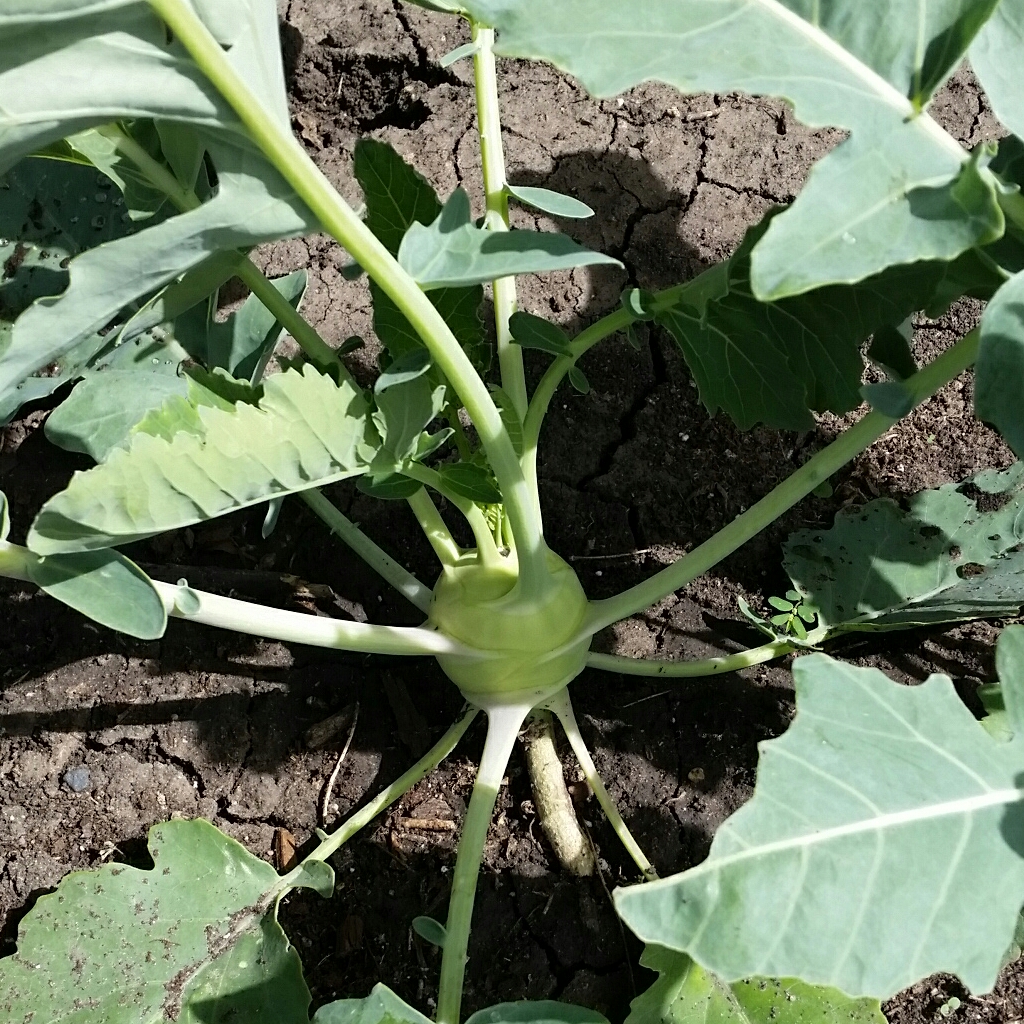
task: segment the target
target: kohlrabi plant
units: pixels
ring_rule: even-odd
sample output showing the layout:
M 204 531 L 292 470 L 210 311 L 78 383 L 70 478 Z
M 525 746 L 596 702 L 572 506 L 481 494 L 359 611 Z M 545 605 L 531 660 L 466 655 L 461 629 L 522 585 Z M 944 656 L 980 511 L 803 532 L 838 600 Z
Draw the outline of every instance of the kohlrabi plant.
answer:
M 661 881 L 615 809 L 575 724 L 568 686 L 585 667 L 645 676 L 708 676 L 820 646 L 840 633 L 1016 615 L 1024 601 L 1024 473 L 1019 465 L 919 495 L 905 509 L 885 500 L 839 515 L 832 530 L 792 536 L 784 553 L 793 588 L 764 617 L 745 609 L 767 635 L 764 646 L 707 662 L 657 662 L 591 652 L 594 635 L 685 587 L 812 492 L 920 403 L 974 365 L 976 411 L 1024 455 L 1024 144 L 1014 134 L 968 153 L 928 115 L 931 97 L 966 55 L 1008 132 L 1024 135 L 1024 0 L 416 0 L 422 7 L 467 20 L 472 40 L 444 59 L 473 61 L 485 208 L 476 211 L 462 189 L 445 198 L 384 143 L 360 141 L 353 164 L 366 209 L 350 207 L 291 134 L 274 0 L 0 0 L 0 410 L 6 415 L 77 380 L 45 426 L 51 440 L 97 461 L 40 508 L 22 546 L 8 541 L 6 502 L 0 502 L 0 574 L 28 581 L 101 623 L 145 639 L 162 635 L 168 616 L 293 642 L 389 656 L 434 655 L 469 707 L 425 757 L 282 876 L 205 822 L 169 822 L 151 831 L 152 872 L 115 864 L 69 876 L 22 921 L 17 954 L 0 962 L 0 1008 L 15 1022 L 308 1021 L 310 995 L 275 912 L 282 895 L 300 885 L 331 893 L 330 855 L 451 752 L 477 714 L 487 715 L 486 742 L 462 831 L 446 924 L 426 929 L 443 950 L 436 1021 L 458 1024 L 477 875 L 495 799 L 519 730 L 559 721 L 600 803 L 637 865 L 638 884 L 615 892 L 618 914 L 648 946 L 643 961 L 661 976 L 634 1004 L 630 1022 L 882 1020 L 877 1001 L 937 970 L 957 973 L 974 992 L 988 991 L 1013 940 L 1024 884 L 1024 628 L 1008 627 L 997 646 L 999 684 L 983 694 L 991 716 L 979 725 L 942 675 L 912 689 L 814 652 L 795 660 L 797 719 L 782 738 L 764 744 L 755 796 L 720 829 L 705 863 Z M 781 96 L 804 123 L 845 131 L 790 208 L 770 211 L 729 260 L 657 294 L 628 288 L 619 307 L 572 338 L 548 320 L 517 311 L 515 276 L 615 261 L 556 233 L 509 229 L 510 202 L 566 219 L 591 214 L 576 198 L 506 180 L 494 54 L 551 61 L 603 98 L 653 79 L 683 90 Z M 650 578 L 611 598 L 590 601 L 573 568 L 546 544 L 536 462 L 546 412 L 559 386 L 590 389 L 577 361 L 594 346 L 644 320 L 675 339 L 710 414 L 722 409 L 741 427 L 813 428 L 815 411 L 871 410 L 724 529 Z M 298 497 L 424 616 L 417 628 L 350 622 L 276 609 L 152 580 L 116 548 L 251 506 L 267 506 L 267 531 L 285 498 Z M 358 339 L 332 349 L 300 314 L 304 274 L 269 281 L 247 255 L 259 243 L 315 232 L 332 235 L 368 282 L 382 358 L 373 388 L 359 387 L 343 360 Z M 348 520 L 321 490 L 349 477 L 373 497 L 407 502 L 440 562 L 436 581 L 416 579 Z M 921 367 L 907 344 L 912 314 L 937 315 L 963 295 L 989 302 L 979 326 Z M 316 1023 L 427 1020 L 381 985 L 316 1010 Z M 473 1022 L 599 1022 L 599 1014 L 558 1003 L 521 1003 L 480 1011 Z M 218 289 L 237 277 L 252 295 L 226 322 L 215 317 Z M 531 394 L 524 371 L 524 347 L 553 356 Z M 303 355 L 265 374 L 283 330 Z M 463 516 L 474 543 L 460 546 L 434 501 Z M 888 380 L 862 387 L 863 350 Z M 556 759 L 549 822 L 574 817 L 555 808 L 562 781 Z M 479 320 L 485 284 L 493 296 L 494 332 Z

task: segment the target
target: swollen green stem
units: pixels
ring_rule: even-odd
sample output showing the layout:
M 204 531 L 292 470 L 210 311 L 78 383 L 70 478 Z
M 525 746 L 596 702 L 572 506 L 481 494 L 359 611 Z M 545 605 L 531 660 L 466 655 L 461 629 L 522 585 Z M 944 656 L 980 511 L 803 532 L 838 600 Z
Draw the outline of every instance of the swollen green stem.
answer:
M 612 598 L 592 603 L 583 627 L 592 633 L 649 607 L 703 574 L 777 519 L 789 508 L 811 492 L 885 433 L 897 420 L 877 411 L 872 411 L 819 452 L 767 495 L 707 541 L 648 580 Z M 915 407 L 974 363 L 979 345 L 979 330 L 975 328 L 948 350 L 904 382 Z
M 273 285 L 245 253 L 239 253 L 235 273 L 295 340 L 319 369 L 333 371 L 344 379 L 353 380 L 335 353 L 315 330 Z M 179 210 L 186 213 L 196 209 L 202 204 L 194 191 L 183 186 L 168 169 L 150 155 L 138 142 L 116 125 L 107 125 L 97 131 L 111 141 L 119 152 L 134 163 L 150 182 L 164 193 Z
M 432 595 L 432 591 L 378 546 L 360 530 L 317 489 L 301 492 L 300 496 L 313 511 L 323 520 L 338 537 L 416 607 L 424 613 L 428 612 Z
M 528 599 L 544 591 L 547 584 L 546 550 L 536 504 L 498 410 L 481 377 L 428 297 L 341 197 L 291 134 L 290 127 L 268 112 L 231 63 L 227 55 L 186 0 L 149 0 L 151 8 L 161 17 L 206 76 L 233 109 L 250 136 L 322 224 L 394 302 L 426 345 L 433 359 L 462 400 L 474 424 L 500 486 L 516 538 L 520 566 L 519 589 Z
M 473 56 L 478 127 L 487 215 L 485 223 L 491 231 L 508 231 L 509 225 L 507 182 L 501 133 L 500 116 L 495 59 L 493 54 L 494 30 L 472 23 L 472 39 L 477 48 Z M 512 342 L 508 321 L 517 308 L 516 286 L 514 276 L 493 281 L 493 294 L 497 347 L 502 386 L 521 419 L 526 415 L 528 399 L 521 348 Z
M 318 833 L 322 843 L 304 859 L 324 861 L 375 817 L 402 796 L 452 752 L 479 713 L 477 709 L 471 707 L 463 715 L 419 761 L 375 798 L 353 815 L 332 834 Z M 295 869 L 287 878 L 301 875 L 301 866 Z
M 437 1024 L 459 1024 L 470 928 L 480 865 L 487 834 L 500 785 L 519 731 L 531 709 L 530 705 L 499 705 L 488 709 L 488 733 L 459 843 L 446 928 L 447 935 L 443 952 L 437 1011 Z

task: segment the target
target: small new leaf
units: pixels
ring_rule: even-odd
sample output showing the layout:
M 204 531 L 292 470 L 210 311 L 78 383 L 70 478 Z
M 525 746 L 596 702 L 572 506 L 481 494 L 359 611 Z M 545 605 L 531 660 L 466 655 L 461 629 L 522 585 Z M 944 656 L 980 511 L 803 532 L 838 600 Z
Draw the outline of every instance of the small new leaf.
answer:
M 571 350 L 568 336 L 560 327 L 543 318 L 519 310 L 510 317 L 509 328 L 514 342 L 524 348 L 542 351 L 553 355 L 571 357 Z
M 622 266 L 618 260 L 582 247 L 566 236 L 554 233 L 519 230 L 496 233 L 472 224 L 468 195 L 461 189 L 456 189 L 435 221 L 428 226 L 417 223 L 411 226 L 402 241 L 398 255 L 399 262 L 424 290 L 480 284 L 503 277 L 533 273 L 539 273 L 597 264 Z
M 523 203 L 555 217 L 561 217 L 571 219 L 585 219 L 593 216 L 594 212 L 589 206 L 570 196 L 544 188 L 507 185 L 506 190 L 508 194 Z

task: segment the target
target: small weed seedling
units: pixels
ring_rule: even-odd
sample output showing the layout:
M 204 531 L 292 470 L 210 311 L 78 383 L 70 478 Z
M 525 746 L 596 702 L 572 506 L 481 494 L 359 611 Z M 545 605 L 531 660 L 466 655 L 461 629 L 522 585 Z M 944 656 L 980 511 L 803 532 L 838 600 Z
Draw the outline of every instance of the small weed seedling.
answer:
M 423 7 L 468 21 L 472 40 L 444 58 L 473 60 L 486 209 L 475 212 L 462 189 L 445 200 L 389 147 L 364 139 L 354 154 L 366 212 L 356 213 L 318 170 L 291 132 L 273 0 L 0 0 L 0 409 L 6 417 L 65 382 L 79 381 L 47 421 L 48 437 L 97 461 L 41 507 L 22 546 L 9 542 L 6 503 L 0 502 L 0 574 L 30 582 L 99 622 L 145 639 L 162 636 L 168 616 L 277 639 L 382 655 L 434 655 L 470 708 L 425 757 L 282 876 L 204 822 L 168 822 L 150 832 L 153 872 L 112 864 L 68 877 L 23 920 L 17 954 L 0 962 L 0 1008 L 14 1022 L 308 1021 L 310 995 L 275 913 L 281 897 L 297 885 L 332 892 L 331 854 L 448 755 L 480 711 L 487 716 L 486 742 L 462 831 L 446 924 L 417 920 L 419 932 L 443 946 L 436 1021 L 458 1024 L 478 868 L 498 789 L 517 736 L 529 716 L 558 719 L 600 803 L 637 865 L 639 884 L 615 891 L 615 909 L 647 946 L 643 961 L 661 976 L 633 1005 L 630 1022 L 880 1020 L 879 1000 L 937 970 L 957 973 L 974 992 L 988 991 L 1013 940 L 1024 884 L 1024 628 L 1005 629 L 995 657 L 1001 686 L 984 692 L 990 716 L 979 725 L 943 675 L 912 688 L 812 652 L 794 662 L 798 716 L 784 736 L 763 745 L 755 796 L 720 828 L 705 863 L 660 881 L 614 807 L 576 726 L 567 687 L 586 666 L 618 673 L 683 677 L 721 673 L 819 645 L 844 632 L 1016 615 L 1024 600 L 1024 471 L 1018 466 L 917 496 L 906 509 L 884 500 L 841 514 L 832 529 L 790 537 L 784 559 L 794 586 L 764 621 L 764 646 L 702 663 L 644 661 L 591 652 L 595 634 L 682 589 L 813 491 L 943 385 L 975 366 L 975 410 L 1024 455 L 1024 147 L 1015 135 L 968 153 L 927 114 L 932 96 L 966 54 L 1008 131 L 1024 136 L 1024 0 L 415 0 Z M 728 261 L 660 293 L 628 288 L 619 307 L 571 338 L 557 325 L 517 310 L 515 276 L 616 261 L 556 233 L 509 229 L 510 202 L 566 219 L 591 214 L 578 199 L 506 180 L 494 53 L 550 61 L 604 97 L 654 78 L 684 91 L 743 92 L 784 98 L 804 123 L 846 131 L 787 210 L 771 210 Z M 597 343 L 650 321 L 678 344 L 710 413 L 723 410 L 740 425 L 811 430 L 814 411 L 872 409 L 755 505 L 679 560 L 618 596 L 590 601 L 572 567 L 546 544 L 536 458 L 546 411 L 562 381 L 590 390 L 578 361 Z M 287 497 L 298 497 L 425 616 L 421 627 L 402 628 L 304 615 L 152 580 L 116 548 L 250 506 L 268 505 L 266 531 Z M 247 256 L 255 244 L 322 231 L 335 238 L 368 281 L 383 358 L 372 391 L 359 387 L 341 361 L 358 339 L 333 350 L 299 313 L 304 274 L 269 281 Z M 348 477 L 378 499 L 407 501 L 441 564 L 432 588 L 396 563 L 325 498 L 321 488 Z M 916 366 L 907 338 L 913 313 L 936 315 L 964 294 L 989 302 L 981 324 L 925 366 Z M 427 1020 L 383 986 L 317 1009 L 316 1024 Z M 595 1012 L 551 1002 L 499 1005 L 471 1018 L 483 1022 L 600 1022 Z M 238 277 L 252 295 L 226 323 L 213 318 L 219 287 Z M 431 495 L 441 495 L 467 522 L 474 546 L 456 544 Z M 300 345 L 304 357 L 265 377 L 282 329 Z M 531 395 L 523 369 L 524 347 L 553 356 Z M 486 284 L 493 294 L 496 362 L 478 314 Z M 888 379 L 862 388 L 862 346 Z

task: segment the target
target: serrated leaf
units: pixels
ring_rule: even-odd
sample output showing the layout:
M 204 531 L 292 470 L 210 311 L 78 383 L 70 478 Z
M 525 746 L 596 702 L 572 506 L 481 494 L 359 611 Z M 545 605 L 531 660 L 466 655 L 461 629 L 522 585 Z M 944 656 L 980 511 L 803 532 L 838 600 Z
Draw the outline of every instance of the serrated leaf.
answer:
M 202 434 L 180 429 L 170 440 L 137 431 L 127 451 L 116 449 L 102 465 L 76 474 L 67 488 L 44 504 L 29 533 L 29 547 L 41 554 L 87 550 L 127 543 L 278 497 L 366 472 L 367 405 L 362 395 L 348 380 L 339 385 L 307 365 L 301 374 L 294 369 L 267 379 L 259 406 L 240 403 L 229 411 L 211 406 L 197 409 Z
M 883 629 L 1015 614 L 1024 601 L 1024 551 L 1016 550 L 1024 540 L 1024 464 L 1019 463 L 1003 473 L 988 472 L 966 482 L 998 498 L 992 511 L 982 512 L 976 502 L 963 493 L 964 485 L 948 485 L 913 496 L 906 513 L 886 498 L 838 513 L 833 527 L 826 531 L 799 531 L 784 544 L 784 564 L 796 587 L 819 608 L 822 623 L 841 631 Z
M 544 188 L 525 186 L 515 186 L 508 184 L 505 188 L 509 195 L 527 205 L 553 216 L 571 219 L 584 219 L 594 216 L 594 211 L 584 203 L 570 196 Z
M 509 327 L 513 342 L 523 348 L 538 350 L 557 356 L 571 356 L 571 349 L 568 336 L 559 326 L 543 318 L 518 310 L 509 318 Z
M 688 93 L 737 91 L 786 98 L 805 125 L 847 128 L 851 137 L 818 163 L 794 205 L 774 222 L 754 254 L 753 291 L 762 299 L 776 299 L 836 282 L 858 282 L 892 265 L 953 257 L 1002 233 L 1002 220 L 991 184 L 973 169 L 959 179 L 967 154 L 922 111 L 938 86 L 957 65 L 975 33 L 996 6 L 996 0 L 939 0 L 926 4 L 865 0 L 854 5 L 813 3 L 808 0 L 649 0 L 639 7 L 614 0 L 564 0 L 554 7 L 546 0 L 464 0 L 473 18 L 498 28 L 498 53 L 547 60 L 578 77 L 592 94 L 606 98 L 653 78 Z
M 553 1000 L 525 1001 L 498 1004 L 476 1012 L 467 1019 L 466 1024 L 608 1024 L 607 1018 L 596 1011 L 585 1007 Z
M 424 290 L 480 284 L 503 277 L 533 273 L 540 273 L 598 264 L 622 265 L 615 258 L 583 248 L 566 236 L 554 233 L 519 230 L 496 232 L 472 224 L 468 195 L 460 188 L 455 191 L 435 221 L 428 226 L 413 224 L 404 237 L 398 255 L 399 262 Z
M 289 888 L 271 867 L 205 821 L 171 821 L 151 828 L 148 846 L 156 867 L 147 871 L 116 863 L 66 876 L 55 893 L 41 897 L 20 926 L 17 954 L 0 960 L 0 1002 L 14 1020 L 43 1019 L 59 1024 L 156 1024 L 171 1019 L 187 1024 L 207 1024 L 212 1020 L 240 1019 L 255 1024 L 307 1024 L 310 998 L 295 950 L 288 943 L 275 918 L 277 899 Z
M 480 466 L 470 463 L 455 463 L 439 466 L 438 471 L 446 489 L 468 500 L 482 504 L 497 504 L 502 501 L 502 497 L 491 473 Z
M 349 999 L 339 1000 L 321 1007 L 314 1016 L 312 1024 L 433 1024 L 428 1018 L 407 1004 L 382 984 L 377 984 L 366 999 Z
M 894 267 L 854 285 L 834 285 L 772 303 L 757 301 L 750 287 L 751 252 L 780 217 L 773 211 L 748 232 L 736 253 L 725 263 L 706 272 L 682 289 L 676 304 L 658 313 L 655 319 L 671 333 L 693 373 L 703 403 L 712 415 L 723 408 L 742 430 L 759 422 L 782 429 L 807 430 L 813 425 L 811 410 L 844 413 L 861 404 L 860 383 L 863 372 L 862 345 L 874 332 L 925 307 L 936 315 L 963 293 L 986 299 L 1000 287 L 1002 276 L 973 251 L 950 263 L 926 262 Z
M 919 686 L 896 685 L 877 670 L 852 667 L 815 654 L 794 663 L 797 717 L 782 738 L 761 744 L 757 786 L 751 800 L 718 830 L 706 862 L 675 877 L 614 893 L 618 911 L 640 938 L 686 953 L 727 981 L 757 975 L 798 976 L 810 983 L 832 985 L 849 994 L 884 998 L 937 970 L 957 974 L 975 995 L 992 989 L 1024 896 L 1024 793 L 1019 782 L 1024 765 L 1024 739 L 995 743 L 960 701 L 949 678 L 935 675 Z M 1024 688 L 1024 677 L 1010 677 L 1002 683 L 1017 694 Z
M 1024 323 L 1024 271 L 1016 275 L 1002 287 L 988 305 L 982 317 L 980 349 L 976 365 L 975 410 L 978 417 L 996 427 L 1019 457 L 1024 457 Z
M 1024 6 L 1017 0 L 1003 0 L 975 38 L 969 50 L 970 62 L 998 119 L 1017 136 L 1024 136 L 1024 91 L 1019 72 L 1024 55 Z
M 631 1012 L 624 1024 L 886 1024 L 878 1001 L 851 999 L 838 990 L 808 985 L 796 979 L 755 978 L 727 984 L 704 970 L 687 955 L 655 945 L 647 945 L 641 958 L 642 965 L 658 972 L 660 976 L 649 989 L 631 1002 Z

